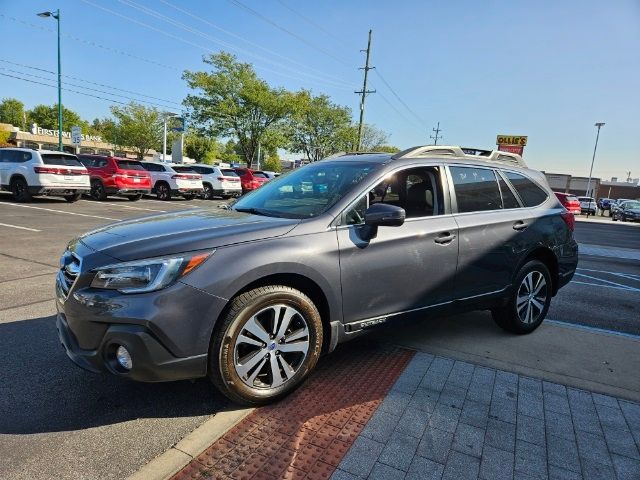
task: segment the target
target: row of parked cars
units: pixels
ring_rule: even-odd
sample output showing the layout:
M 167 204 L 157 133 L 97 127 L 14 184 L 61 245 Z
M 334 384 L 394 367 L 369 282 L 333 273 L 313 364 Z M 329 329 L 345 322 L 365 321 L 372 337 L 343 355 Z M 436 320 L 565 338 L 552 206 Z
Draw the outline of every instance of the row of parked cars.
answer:
M 0 184 L 2 189 L 12 192 L 15 201 L 28 202 L 34 195 L 49 195 L 62 196 L 69 202 L 75 202 L 85 193 L 97 200 L 104 200 L 109 196 L 123 196 L 134 202 L 146 194 L 155 194 L 159 200 L 170 200 L 175 197 L 190 199 L 199 196 L 208 199 L 237 197 L 247 192 L 258 188 L 277 175 L 273 172 L 256 171 L 245 167 L 228 168 L 204 164 L 189 165 L 144 161 L 100 155 L 74 155 L 63 152 L 17 148 L 0 148 Z
M 614 221 L 640 221 L 640 201 L 623 198 L 619 199 L 601 198 L 596 202 L 595 198 L 583 196 L 575 196 L 568 193 L 554 192 L 564 207 L 575 215 L 586 214 L 596 215 L 597 211 L 603 216 L 607 211 L 610 218 Z

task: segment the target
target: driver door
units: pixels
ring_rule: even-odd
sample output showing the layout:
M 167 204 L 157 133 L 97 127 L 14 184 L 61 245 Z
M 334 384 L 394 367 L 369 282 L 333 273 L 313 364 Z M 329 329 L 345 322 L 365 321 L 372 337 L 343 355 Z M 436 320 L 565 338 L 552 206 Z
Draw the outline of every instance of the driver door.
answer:
M 458 257 L 458 227 L 452 215 L 444 215 L 444 199 L 442 177 L 443 168 L 436 165 L 399 170 L 377 185 L 346 211 L 337 232 L 340 260 L 344 322 L 348 323 L 433 306 L 451 301 L 454 297 L 453 289 Z M 407 217 L 403 225 L 396 227 L 379 227 L 376 236 L 368 241 L 364 235 L 364 212 L 372 203 L 392 203 L 405 209 Z

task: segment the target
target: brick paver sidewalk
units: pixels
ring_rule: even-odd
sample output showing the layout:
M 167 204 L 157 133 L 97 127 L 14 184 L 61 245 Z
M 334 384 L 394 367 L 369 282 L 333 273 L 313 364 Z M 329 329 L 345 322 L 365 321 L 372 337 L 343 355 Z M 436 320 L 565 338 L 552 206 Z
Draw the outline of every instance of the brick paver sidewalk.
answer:
M 417 353 L 341 462 L 331 479 L 344 480 L 357 478 L 380 479 L 573 479 L 640 479 L 640 405 L 611 397 L 566 387 L 561 385 L 426 354 Z

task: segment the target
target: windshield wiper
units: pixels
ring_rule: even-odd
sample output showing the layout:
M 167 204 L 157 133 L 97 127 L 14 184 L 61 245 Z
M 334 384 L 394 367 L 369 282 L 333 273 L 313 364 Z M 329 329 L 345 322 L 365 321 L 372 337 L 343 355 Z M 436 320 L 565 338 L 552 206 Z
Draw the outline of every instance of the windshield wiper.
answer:
M 266 210 L 259 209 L 252 207 L 248 208 L 233 208 L 233 210 L 240 212 L 263 216 L 272 217 L 277 216 L 273 214 L 274 213 Z

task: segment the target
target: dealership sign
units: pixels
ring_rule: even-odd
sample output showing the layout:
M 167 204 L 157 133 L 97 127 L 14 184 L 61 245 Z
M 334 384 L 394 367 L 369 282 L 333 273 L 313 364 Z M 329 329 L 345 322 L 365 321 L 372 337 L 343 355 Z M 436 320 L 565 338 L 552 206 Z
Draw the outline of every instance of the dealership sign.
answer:
M 31 133 L 35 135 L 47 136 L 58 137 L 59 135 L 58 130 L 45 129 L 38 126 L 34 123 L 31 127 Z M 80 137 L 82 141 L 87 141 L 102 142 L 101 136 L 93 135 L 89 135 L 81 134 Z M 63 138 L 67 138 L 72 139 L 72 133 L 63 131 L 62 134 Z
M 498 150 L 517 154 L 522 155 L 524 147 L 527 143 L 527 136 L 500 135 L 498 135 L 496 142 L 498 146 Z

